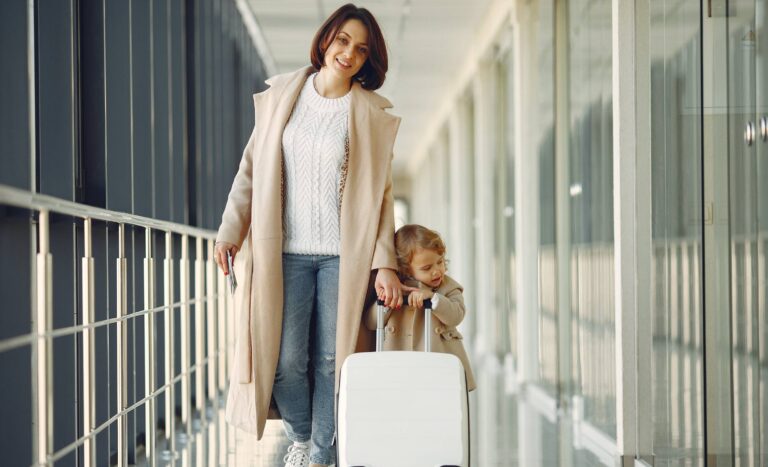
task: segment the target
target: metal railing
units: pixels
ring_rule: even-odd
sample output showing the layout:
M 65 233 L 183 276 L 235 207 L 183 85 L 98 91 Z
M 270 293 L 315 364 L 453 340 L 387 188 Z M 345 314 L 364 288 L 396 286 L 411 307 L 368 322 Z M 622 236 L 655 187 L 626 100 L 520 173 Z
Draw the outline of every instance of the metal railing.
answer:
M 36 228 L 36 258 L 30 287 L 33 292 L 31 333 L 0 340 L 0 354 L 27 346 L 31 348 L 33 465 L 50 465 L 82 448 L 84 466 L 96 466 L 96 436 L 114 424 L 117 428 L 117 466 L 128 466 L 128 415 L 139 410 L 145 410 L 145 457 L 149 465 L 155 465 L 158 459 L 157 404 L 160 397 L 165 398 L 165 455 L 175 457 L 177 435 L 191 439 L 193 418 L 197 417 L 206 424 L 206 401 L 212 402 L 214 416 L 218 416 L 219 396 L 226 386 L 233 328 L 228 322 L 232 301 L 226 290 L 224 276 L 218 273 L 212 255 L 216 232 L 145 217 L 106 210 L 0 185 L 0 205 L 30 210 L 38 219 L 31 224 Z M 50 214 L 70 216 L 83 222 L 83 255 L 80 261 L 81 324 L 53 330 L 53 260 L 50 244 Z M 53 450 L 53 338 L 71 336 L 78 339 L 82 349 L 80 399 L 78 406 L 82 435 L 59 449 Z M 115 298 L 115 318 L 94 320 L 95 275 L 92 226 L 93 220 L 116 225 L 118 230 L 118 255 L 114 270 Z M 117 407 L 104 422 L 96 426 L 95 356 L 96 352 L 95 330 L 115 325 L 117 340 L 116 345 Z M 128 327 L 132 320 L 136 330 L 143 322 L 144 394 L 129 406 L 129 377 L 127 371 L 129 352 Z M 145 251 L 142 271 L 131 271 L 126 252 L 126 226 L 144 233 Z M 128 310 L 127 289 L 130 272 L 143 278 L 143 310 Z M 162 292 L 156 291 L 154 236 L 165 234 Z M 163 318 L 163 375 L 160 382 L 156 379 L 158 358 L 156 320 Z M 181 406 L 181 434 L 176 433 L 175 408 Z M 175 236 L 180 242 L 180 258 L 173 258 Z M 194 269 L 190 267 L 190 241 L 195 247 Z M 174 300 L 175 280 L 179 281 L 180 300 Z M 180 332 L 176 333 L 175 310 L 179 310 Z M 180 352 L 181 368 L 175 368 L 176 352 Z M 192 384 L 197 397 L 192 408 Z M 174 387 L 179 382 L 182 393 L 177 394 Z M 190 348 L 193 341 L 195 350 L 193 359 Z M 189 332 L 194 319 L 194 336 Z M 160 295 L 163 303 L 155 303 Z M 77 370 L 71 378 L 78 379 Z

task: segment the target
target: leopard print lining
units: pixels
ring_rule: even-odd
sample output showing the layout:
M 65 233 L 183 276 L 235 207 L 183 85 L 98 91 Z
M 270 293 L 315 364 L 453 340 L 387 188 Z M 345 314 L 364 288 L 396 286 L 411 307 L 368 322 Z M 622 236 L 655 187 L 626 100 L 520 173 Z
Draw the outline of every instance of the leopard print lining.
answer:
M 343 195 L 348 171 L 349 157 L 349 138 L 348 133 L 345 139 L 345 154 L 344 161 L 341 168 L 339 188 L 339 194 L 338 198 L 339 200 L 339 212 L 341 207 Z

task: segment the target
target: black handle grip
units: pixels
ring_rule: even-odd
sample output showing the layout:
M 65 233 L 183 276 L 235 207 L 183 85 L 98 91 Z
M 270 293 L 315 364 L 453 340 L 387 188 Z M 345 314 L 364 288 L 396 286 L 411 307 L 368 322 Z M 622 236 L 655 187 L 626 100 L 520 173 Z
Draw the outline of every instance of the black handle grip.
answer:
M 424 305 L 424 309 L 432 309 L 432 304 L 431 299 L 425 299 L 423 303 Z M 380 306 L 384 306 L 384 301 L 378 298 L 377 297 L 376 303 Z M 405 294 L 403 297 L 403 302 L 406 303 L 410 294 Z

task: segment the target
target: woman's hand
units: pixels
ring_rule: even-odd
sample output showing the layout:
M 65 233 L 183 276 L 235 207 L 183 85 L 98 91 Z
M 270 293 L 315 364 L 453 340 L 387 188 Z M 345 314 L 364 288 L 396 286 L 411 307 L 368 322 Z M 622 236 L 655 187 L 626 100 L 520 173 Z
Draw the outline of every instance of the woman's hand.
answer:
M 227 251 L 229 251 L 232 257 L 233 263 L 236 254 L 240 249 L 235 245 L 230 243 L 224 242 L 216 242 L 214 249 L 214 259 L 216 263 L 224 273 L 226 275 L 228 274 L 227 261 Z
M 434 295 L 433 291 L 423 290 L 417 290 L 411 292 L 408 298 L 408 305 L 419 309 L 423 308 L 424 300 L 431 299 Z
M 418 288 L 409 287 L 402 284 L 394 271 L 390 269 L 383 268 L 378 270 L 375 281 L 375 288 L 378 298 L 384 301 L 385 306 L 392 309 L 397 309 L 401 307 L 403 302 L 403 291 L 409 292 L 418 291 Z

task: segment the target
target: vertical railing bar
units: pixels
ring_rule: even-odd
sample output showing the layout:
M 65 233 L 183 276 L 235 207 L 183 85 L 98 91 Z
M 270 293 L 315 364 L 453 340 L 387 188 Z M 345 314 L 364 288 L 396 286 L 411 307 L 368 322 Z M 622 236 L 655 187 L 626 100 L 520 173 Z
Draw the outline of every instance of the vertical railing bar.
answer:
M 52 256 L 50 252 L 49 231 L 49 212 L 42 209 L 39 213 L 38 232 L 38 251 L 36 261 L 36 310 L 34 318 L 34 327 L 38 336 L 34 347 L 33 360 L 36 366 L 34 384 L 35 416 L 36 424 L 34 430 L 35 459 L 38 464 L 44 464 L 52 448 L 52 442 L 53 394 L 51 338 L 47 336 L 51 328 L 52 308 Z
M 204 413 L 205 404 L 204 389 L 204 380 L 205 366 L 201 363 L 204 359 L 204 330 L 205 326 L 204 317 L 204 310 L 205 304 L 201 301 L 204 297 L 204 269 L 205 263 L 203 257 L 203 238 L 198 236 L 196 239 L 195 272 L 195 298 L 199 301 L 195 301 L 195 362 L 198 366 L 195 375 L 196 409 L 201 420 L 205 420 Z
M 226 323 L 225 321 L 227 296 L 225 284 L 225 277 L 221 274 L 217 274 L 217 287 L 218 299 L 217 322 L 217 350 L 219 357 L 217 364 L 218 370 L 217 395 L 224 389 L 226 382 L 226 370 L 227 366 L 226 351 Z
M 127 352 L 127 323 L 119 320 L 116 325 L 117 339 L 116 366 L 117 370 L 118 412 L 122 412 L 128 407 Z M 125 224 L 120 223 L 118 230 L 118 255 L 116 267 L 116 314 L 118 318 L 125 316 L 127 312 L 127 260 L 125 252 Z M 118 453 L 117 462 L 118 467 L 128 467 L 128 436 L 127 415 L 121 415 L 117 427 L 117 449 Z
M 94 331 L 91 327 L 82 330 L 82 360 L 83 382 L 82 387 L 83 407 L 83 436 L 90 434 L 95 427 L 94 356 Z M 82 260 L 82 325 L 92 324 L 94 320 L 94 261 L 92 247 L 92 218 L 84 218 L 84 254 Z M 95 440 L 89 437 L 83 445 L 83 459 L 85 467 L 95 467 Z
M 208 460 L 210 464 L 218 462 L 217 427 L 222 421 L 219 416 L 219 403 L 217 383 L 218 369 L 218 359 L 216 351 L 218 338 L 217 329 L 217 302 L 218 272 L 214 259 L 215 240 L 209 239 L 208 246 L 208 260 L 207 289 L 208 300 L 207 307 L 208 315 L 207 319 L 208 325 L 206 330 L 208 342 L 208 397 L 212 402 L 212 424 L 207 426 L 207 442 L 212 447 L 209 452 Z
M 190 422 L 190 409 L 191 405 L 190 376 L 191 359 L 190 350 L 190 271 L 189 248 L 189 238 L 187 234 L 183 234 L 181 239 L 180 280 L 181 305 L 180 309 L 181 327 L 181 344 L 180 348 L 181 356 L 181 370 L 182 374 L 181 383 L 181 390 L 182 422 L 186 436 L 183 438 L 188 441 L 191 437 Z
M 216 265 L 213 257 L 215 245 L 215 240 L 208 240 L 208 247 L 207 274 L 206 279 L 207 285 L 206 289 L 207 301 L 207 325 L 206 329 L 207 343 L 207 353 L 209 358 L 207 371 L 208 377 L 208 398 L 214 402 L 214 408 L 217 408 L 216 394 L 217 392 L 216 387 L 217 363 L 215 356 L 216 350 L 216 303 L 214 299 L 216 295 L 216 284 L 217 274 Z
M 231 318 L 231 311 L 234 307 L 234 297 L 228 288 L 228 283 L 225 282 L 225 294 L 226 298 L 225 303 L 226 307 L 222 317 L 223 325 L 226 332 L 223 342 L 223 353 L 225 357 L 224 375 L 221 382 L 221 390 L 226 392 L 228 377 L 234 364 L 235 330 L 234 326 L 235 320 Z
M 156 385 L 155 325 L 155 313 L 149 313 L 144 316 L 145 352 L 145 395 L 151 394 L 155 391 Z M 153 237 L 152 228 L 145 228 L 144 286 L 144 309 L 151 309 L 155 307 L 156 286 L 155 277 L 155 267 L 152 244 Z M 145 456 L 149 466 L 154 466 L 156 462 L 156 434 L 155 430 L 156 422 L 156 398 L 152 397 L 147 402 L 145 426 Z
M 173 253 L 173 236 L 172 232 L 166 231 L 164 270 L 164 301 L 165 309 L 164 314 L 165 340 L 164 344 L 165 350 L 165 379 L 164 384 L 172 382 L 174 378 L 174 344 L 173 340 L 174 332 L 174 317 L 173 300 L 174 292 L 173 263 L 172 259 Z M 165 436 L 167 444 L 167 450 L 173 458 L 175 451 L 175 404 L 174 393 L 175 385 L 171 384 L 165 394 Z

